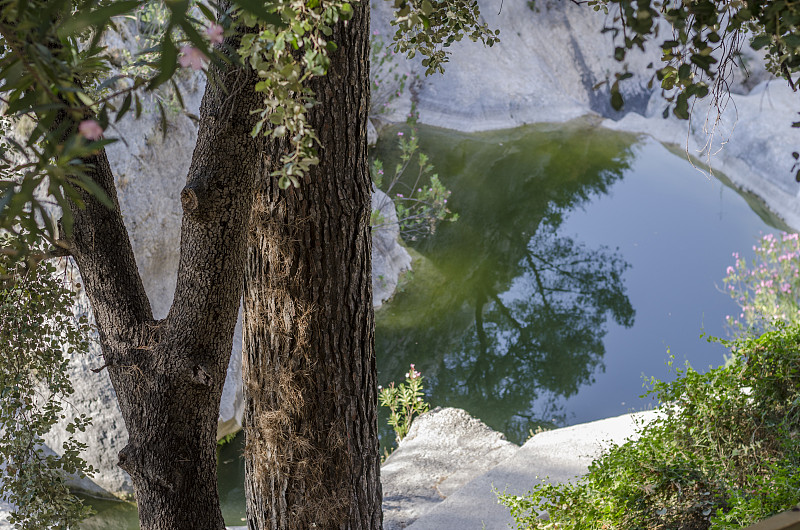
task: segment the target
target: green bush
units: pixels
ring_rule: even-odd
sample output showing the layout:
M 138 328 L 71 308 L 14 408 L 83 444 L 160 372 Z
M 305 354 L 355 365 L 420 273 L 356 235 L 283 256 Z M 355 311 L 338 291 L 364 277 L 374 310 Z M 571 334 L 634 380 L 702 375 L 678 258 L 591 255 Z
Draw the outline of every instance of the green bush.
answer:
M 727 323 L 737 334 L 758 333 L 770 328 L 775 322 L 800 322 L 800 241 L 798 234 L 783 233 L 777 235 L 769 234 L 764 235 L 757 244 L 753 246 L 754 256 L 749 262 L 737 253 L 733 253 L 734 265 L 728 267 L 723 282 L 728 293 L 740 307 L 740 314 L 726 316 Z
M 800 412 L 800 325 L 777 325 L 775 329 L 757 337 L 742 338 L 732 342 L 721 341 L 731 347 L 732 358 L 727 365 L 701 374 L 689 367 L 677 370 L 677 380 L 668 383 L 652 380 L 650 393 L 658 397 L 663 415 L 641 429 L 641 438 L 612 448 L 590 466 L 589 473 L 573 484 L 538 484 L 525 496 L 500 494 L 500 502 L 510 509 L 519 530 L 553 528 L 582 530 L 607 529 L 738 529 L 790 508 L 800 500 L 800 447 L 798 443 Z
M 411 364 L 410 369 L 406 376 L 406 381 L 396 386 L 394 382 L 385 387 L 379 386 L 379 404 L 390 409 L 389 425 L 394 429 L 398 444 L 408 432 L 414 417 L 429 411 L 429 404 L 424 400 L 423 377 L 420 372 L 415 369 L 415 365 Z
M 70 492 L 66 484 L 67 475 L 90 476 L 92 469 L 79 454 L 86 446 L 73 438 L 67 439 L 59 450 L 60 455 L 46 452 L 41 438 L 60 420 L 68 420 L 67 432 L 83 431 L 91 420 L 84 415 L 68 418 L 62 404 L 74 391 L 67 375 L 68 355 L 87 352 L 90 328 L 85 316 L 77 318 L 72 311 L 74 295 L 51 263 L 45 261 L 37 265 L 15 261 L 16 252 L 0 252 L 0 434 L 0 462 L 2 469 L 0 496 L 15 505 L 9 521 L 16 527 L 27 529 L 73 528 L 92 511 Z M 0 251 L 12 249 L 9 239 L 1 238 Z

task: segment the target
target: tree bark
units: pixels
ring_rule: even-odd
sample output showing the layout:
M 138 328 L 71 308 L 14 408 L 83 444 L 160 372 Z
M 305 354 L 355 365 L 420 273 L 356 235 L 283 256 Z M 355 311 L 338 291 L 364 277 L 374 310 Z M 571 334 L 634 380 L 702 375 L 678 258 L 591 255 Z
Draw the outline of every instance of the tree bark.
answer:
M 242 290 L 247 237 L 256 177 L 265 171 L 262 155 L 264 140 L 249 136 L 256 118 L 249 113 L 261 103 L 254 88 L 257 77 L 250 68 L 232 67 L 216 72 L 219 84 L 208 82 L 203 100 L 198 138 L 181 199 L 184 210 L 181 233 L 181 250 L 177 285 L 172 307 L 164 320 L 155 321 L 135 263 L 131 245 L 119 210 L 113 176 L 104 151 L 90 159 L 93 177 L 115 203 L 109 210 L 89 194 L 84 194 L 86 209 L 74 209 L 75 225 L 70 244 L 92 304 L 106 363 L 129 435 L 129 444 L 119 453 L 119 464 L 133 479 L 142 530 L 224 529 L 217 488 L 215 447 L 220 398 L 231 351 L 233 334 Z
M 369 94 L 368 75 L 369 2 L 357 2 L 352 20 L 337 25 L 331 38 L 338 45 L 327 74 L 314 82 L 318 103 L 309 116 L 320 140 L 320 164 L 309 173 L 299 187 L 280 191 L 275 178 L 265 178 L 256 194 L 245 284 L 244 347 L 246 497 L 249 529 L 380 529 L 382 524 L 377 421 L 377 398 L 371 281 L 371 239 L 369 229 L 371 186 L 367 164 L 366 130 Z M 278 141 L 268 148 L 269 160 L 278 161 L 283 147 Z

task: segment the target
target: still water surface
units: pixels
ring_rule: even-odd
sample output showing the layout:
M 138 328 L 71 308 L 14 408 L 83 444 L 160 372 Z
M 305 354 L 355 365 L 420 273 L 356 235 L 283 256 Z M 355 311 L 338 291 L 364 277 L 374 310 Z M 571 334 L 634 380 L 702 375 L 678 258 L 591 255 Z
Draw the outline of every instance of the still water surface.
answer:
M 658 143 L 578 123 L 469 134 L 420 127 L 420 143 L 451 193 L 449 205 L 460 217 L 456 223 L 445 223 L 427 240 L 408 242 L 417 259 L 402 292 L 376 314 L 376 346 L 380 384 L 403 380 L 411 362 L 425 374 L 427 398 L 432 405 L 462 407 L 519 444 L 538 426 L 564 426 L 650 407 L 650 401 L 641 399 L 643 376 L 669 379 L 668 349 L 679 364 L 688 361 L 699 370 L 723 362 L 724 348 L 700 338 L 701 333 L 725 337 L 724 316 L 736 312 L 736 306 L 718 287 L 735 251 L 747 256 L 760 234 L 786 228 L 751 199 L 693 168 L 684 155 L 673 154 Z M 240 438 L 221 450 L 219 479 L 224 514 L 229 525 L 243 524 L 244 502 Z M 136 528 L 135 507 L 119 503 L 96 503 L 101 512 L 82 528 Z M 387 168 L 394 166 L 396 128 L 383 138 L 377 149 Z M 382 443 L 390 446 L 393 436 L 382 416 Z

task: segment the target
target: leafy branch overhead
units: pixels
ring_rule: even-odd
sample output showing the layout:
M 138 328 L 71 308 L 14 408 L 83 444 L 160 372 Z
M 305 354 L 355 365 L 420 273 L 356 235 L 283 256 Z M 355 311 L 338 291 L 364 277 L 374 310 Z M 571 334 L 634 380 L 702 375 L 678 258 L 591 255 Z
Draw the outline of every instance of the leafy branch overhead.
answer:
M 664 112 L 665 118 L 671 108 L 674 115 L 681 119 L 689 119 L 691 99 L 711 95 L 717 108 L 723 108 L 728 96 L 734 67 L 746 68 L 740 58 L 741 48 L 746 41 L 755 50 L 763 50 L 768 71 L 786 80 L 793 89 L 797 87 L 791 76 L 800 69 L 800 5 L 796 2 L 783 0 L 589 0 L 589 5 L 608 14 L 611 24 L 604 30 L 613 33 L 616 42 L 615 59 L 624 63 L 629 51 L 638 48 L 643 50 L 648 41 L 654 41 L 661 46 L 664 65 L 655 69 L 651 84 L 657 79 L 671 104 Z M 616 78 L 611 87 L 612 104 L 618 111 L 624 103 L 618 84 L 631 76 L 626 67 Z
M 260 118 L 252 133 L 288 139 L 288 147 L 274 175 L 282 187 L 299 186 L 308 169 L 318 162 L 316 132 L 308 125 L 307 112 L 316 104 L 309 80 L 326 73 L 336 47 L 332 28 L 337 21 L 349 19 L 353 11 L 350 0 L 275 0 L 270 3 L 253 0 L 218 2 L 139 0 L 0 0 L 0 98 L 4 130 L 16 132 L 5 136 L 0 149 L 0 228 L 20 235 L 22 229 L 57 243 L 72 227 L 71 205 L 83 207 L 78 189 L 85 189 L 110 205 L 107 197 L 88 175 L 85 159 L 117 139 L 107 136 L 109 126 L 132 112 L 137 119 L 153 100 L 151 96 L 169 88 L 180 107 L 184 105 L 175 75 L 182 67 L 210 72 L 212 83 L 214 69 L 207 66 L 242 61 L 250 64 L 261 77 L 256 90 L 263 95 L 263 107 L 256 110 Z M 467 0 L 396 0 L 394 47 L 410 56 L 420 53 L 429 73 L 442 71 L 448 56 L 444 49 L 465 36 L 492 45 L 498 38 L 482 21 L 476 2 Z M 119 54 L 105 45 L 108 32 L 144 34 L 145 48 L 127 56 L 121 66 Z M 155 98 L 164 134 L 167 130 L 166 113 L 162 99 Z M 52 217 L 53 206 L 61 209 L 60 226 Z

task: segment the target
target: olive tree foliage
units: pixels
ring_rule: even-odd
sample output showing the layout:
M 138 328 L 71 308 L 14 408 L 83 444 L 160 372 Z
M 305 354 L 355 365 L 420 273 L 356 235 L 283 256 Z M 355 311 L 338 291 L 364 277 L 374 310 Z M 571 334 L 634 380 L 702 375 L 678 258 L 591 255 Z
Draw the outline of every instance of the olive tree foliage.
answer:
M 18 506 L 14 521 L 25 528 L 70 527 L 87 512 L 64 487 L 64 473 L 91 473 L 91 469 L 80 459 L 81 444 L 71 441 L 63 448 L 63 456 L 44 455 L 39 440 L 62 414 L 58 401 L 71 393 L 62 344 L 76 351 L 86 350 L 86 322 L 66 319 L 72 296 L 52 283 L 53 266 L 46 260 L 69 254 L 75 208 L 83 208 L 82 192 L 87 191 L 111 207 L 111 201 L 92 177 L 86 160 L 115 140 L 109 127 L 131 113 L 137 118 L 154 106 L 161 116 L 163 134 L 167 134 L 167 102 L 184 105 L 175 76 L 181 67 L 212 72 L 208 64 L 249 64 L 261 79 L 255 89 L 263 96 L 258 121 L 251 134 L 287 139 L 289 146 L 273 176 L 282 187 L 299 186 L 302 177 L 318 160 L 316 134 L 306 121 L 307 111 L 316 104 L 309 80 L 325 75 L 336 46 L 327 40 L 334 24 L 351 16 L 353 0 L 233 0 L 229 1 L 161 0 L 0 0 L 0 117 L 4 130 L 0 153 L 0 255 L 5 261 L 0 266 L 0 391 L 2 395 L 0 456 L 3 460 L 3 496 Z M 429 71 L 442 71 L 447 58 L 445 48 L 465 37 L 492 45 L 498 38 L 482 21 L 475 0 L 394 0 L 397 30 L 392 46 L 408 55 L 421 54 Z M 108 32 L 143 32 L 145 46 L 134 53 L 116 53 L 105 45 Z M 75 417 L 69 429 L 84 429 L 89 418 Z M 44 395 L 33 395 L 33 388 L 47 390 Z
M 661 45 L 663 65 L 655 69 L 650 83 L 659 82 L 670 104 L 664 111 L 664 118 L 671 111 L 679 119 L 689 119 L 694 100 L 710 97 L 719 116 L 729 101 L 732 75 L 736 68 L 747 69 L 739 54 L 745 44 L 765 54 L 765 66 L 769 72 L 785 80 L 794 91 L 798 88 L 794 74 L 800 70 L 800 4 L 790 0 L 587 0 L 587 4 L 608 14 L 610 23 L 604 31 L 612 32 L 616 43 L 614 57 L 622 63 L 630 51 L 637 48 L 643 50 L 648 41 Z M 616 77 L 611 86 L 611 103 L 617 111 L 624 106 L 619 84 L 633 75 L 624 69 Z M 800 128 L 800 120 L 793 125 Z
M 251 134 L 288 138 L 292 148 L 286 153 L 275 175 L 282 187 L 299 186 L 299 179 L 317 160 L 315 132 L 306 123 L 306 112 L 315 103 L 309 80 L 326 72 L 335 44 L 326 40 L 332 25 L 352 13 L 351 0 L 237 0 L 229 2 L 182 0 L 0 0 L 0 99 L 3 116 L 20 124 L 21 137 L 9 137 L 10 145 L 0 151 L 0 228 L 16 234 L 23 228 L 58 245 L 59 231 L 71 229 L 70 202 L 82 207 L 76 188 L 83 188 L 102 198 L 103 193 L 88 176 L 82 159 L 117 139 L 103 135 L 109 124 L 132 112 L 138 117 L 143 111 L 143 94 L 169 88 L 180 105 L 180 92 L 173 78 L 179 67 L 204 68 L 208 62 L 241 61 L 251 64 L 262 80 L 255 89 L 263 95 L 263 107 L 255 110 L 261 117 Z M 491 45 L 498 39 L 481 20 L 476 0 L 395 0 L 397 32 L 394 47 L 410 56 L 420 52 L 429 71 L 442 71 L 447 58 L 444 48 L 466 36 Z M 142 20 L 142 11 L 160 9 L 163 20 L 149 36 L 153 45 L 130 57 L 128 64 L 117 67 L 118 61 L 103 44 L 104 33 L 130 20 Z M 236 50 L 222 43 L 222 35 L 237 31 L 240 22 L 249 28 Z M 61 208 L 60 226 L 52 217 L 51 204 Z M 157 104 L 166 133 L 166 116 L 161 101 Z
M 66 373 L 69 355 L 87 353 L 90 331 L 86 317 L 73 315 L 73 296 L 70 279 L 63 273 L 59 275 L 54 264 L 47 262 L 37 267 L 27 267 L 5 254 L 0 254 L 0 275 L 6 280 L 0 287 L 0 463 L 3 469 L 0 497 L 16 506 L 10 517 L 10 522 L 19 528 L 70 528 L 91 512 L 68 490 L 65 480 L 67 474 L 84 476 L 92 473 L 92 468 L 80 456 L 84 444 L 67 438 L 57 455 L 46 450 L 41 439 L 56 422 L 67 417 L 62 403 L 74 392 Z M 66 428 L 70 432 L 83 431 L 90 420 L 84 414 L 70 418 Z

